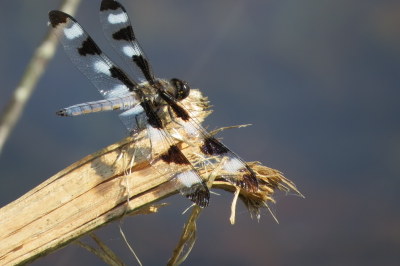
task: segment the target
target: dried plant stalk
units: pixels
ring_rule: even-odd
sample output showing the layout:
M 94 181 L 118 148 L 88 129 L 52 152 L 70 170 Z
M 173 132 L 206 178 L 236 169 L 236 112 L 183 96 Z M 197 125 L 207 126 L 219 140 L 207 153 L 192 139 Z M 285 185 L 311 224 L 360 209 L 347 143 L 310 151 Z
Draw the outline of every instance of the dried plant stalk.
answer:
M 35 51 L 17 87 L 14 91 L 5 108 L 0 115 L 0 153 L 1 153 L 4 145 L 24 110 L 25 106 L 33 92 L 40 78 L 46 69 L 48 63 L 54 55 L 58 41 L 58 39 L 51 28 L 39 47 Z M 80 0 L 64 0 L 59 10 L 62 10 L 72 15 L 75 13 L 80 2 Z
M 179 241 L 173 252 L 171 257 L 166 265 L 180 265 L 186 259 L 195 243 L 196 239 L 197 228 L 196 223 L 201 213 L 202 208 L 195 206 L 184 227 Z
M 100 151 L 88 156 L 66 168 L 13 202 L 0 209 L 0 265 L 26 263 L 57 249 L 107 223 L 130 213 L 135 214 L 141 214 L 139 209 L 178 192 L 174 183 L 169 182 L 171 176 L 160 173 L 154 169 L 172 168 L 162 160 L 156 160 L 154 165 L 150 166 L 146 158 L 136 157 L 133 165 L 132 157 L 136 150 L 141 148 L 141 143 L 144 139 L 139 137 L 134 140 L 129 137 Z M 252 163 L 251 166 L 257 174 L 261 189 L 256 193 L 247 193 L 241 190 L 239 196 L 245 203 L 253 215 L 259 216 L 259 211 L 264 205 L 266 201 L 272 201 L 272 195 L 276 189 L 297 191 L 296 187 L 278 171 Z M 193 90 L 185 105 L 200 123 L 211 112 L 207 110 L 208 102 L 197 90 Z M 231 184 L 218 177 L 218 172 L 212 186 L 231 191 L 235 191 L 235 187 Z M 188 145 L 179 145 L 189 153 L 195 153 L 195 147 Z M 205 179 L 210 176 L 206 169 L 200 172 Z M 189 241 L 195 241 L 189 237 Z
M 88 156 L 52 177 L 17 200 L 0 209 L 0 240 L 0 264 L 15 264 L 31 260 L 36 257 L 61 247 L 84 234 L 121 216 L 125 213 L 139 208 L 176 192 L 176 188 L 168 182 L 168 177 L 160 176 L 145 163 L 139 164 L 133 169 L 131 174 L 126 174 L 126 164 L 124 158 L 120 157 L 121 150 L 131 145 L 129 138 L 121 142 L 110 146 L 95 154 Z

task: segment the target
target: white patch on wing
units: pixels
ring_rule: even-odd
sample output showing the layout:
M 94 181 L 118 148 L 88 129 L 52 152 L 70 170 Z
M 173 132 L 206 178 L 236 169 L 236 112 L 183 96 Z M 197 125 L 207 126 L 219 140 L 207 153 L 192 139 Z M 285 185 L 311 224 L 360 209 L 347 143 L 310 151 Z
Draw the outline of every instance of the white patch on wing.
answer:
M 183 185 L 188 188 L 192 187 L 192 186 L 200 183 L 199 177 L 198 176 L 193 170 L 189 170 L 178 174 L 176 176 L 177 181 L 178 181 Z
M 105 62 L 101 61 L 98 61 L 94 63 L 94 67 L 95 71 L 101 73 L 105 74 L 109 76 L 111 76 L 110 69 L 110 67 Z
M 125 95 L 129 93 L 129 90 L 126 85 L 122 84 L 117 84 L 119 85 L 114 86 L 114 88 L 106 93 L 105 96 L 105 97 L 110 98 L 119 97 Z
M 138 125 L 136 123 L 136 116 L 144 112 L 144 110 L 141 105 L 138 105 L 118 115 L 123 123 L 128 130 L 130 132 L 135 129 L 136 129 Z
M 66 38 L 71 40 L 79 37 L 84 34 L 83 30 L 82 29 L 78 24 L 74 23 L 70 28 L 64 28 L 64 30 L 63 30 L 66 37 Z
M 148 134 L 151 141 L 152 146 L 157 145 L 161 145 L 158 143 L 161 143 L 164 139 L 164 137 L 162 131 L 151 126 L 152 125 L 147 125 Z
M 199 132 L 197 128 L 190 122 L 181 122 L 182 125 L 187 134 L 189 134 L 190 137 L 197 137 L 199 136 Z
M 121 13 L 119 14 L 115 14 L 117 15 L 111 14 L 109 15 L 107 19 L 110 24 L 114 24 L 125 23 L 128 21 L 128 18 L 125 13 Z
M 235 158 L 230 158 L 229 160 L 225 162 L 223 167 L 226 171 L 231 172 L 237 172 L 243 168 L 244 166 L 242 162 L 239 159 Z
M 131 57 L 135 55 L 139 55 L 135 49 L 133 47 L 129 46 L 124 46 L 122 49 L 123 52 L 126 56 Z
M 144 110 L 142 106 L 140 105 L 139 105 L 135 106 L 135 107 L 128 110 L 120 114 L 120 116 L 124 117 L 133 116 L 137 115 L 144 112 Z

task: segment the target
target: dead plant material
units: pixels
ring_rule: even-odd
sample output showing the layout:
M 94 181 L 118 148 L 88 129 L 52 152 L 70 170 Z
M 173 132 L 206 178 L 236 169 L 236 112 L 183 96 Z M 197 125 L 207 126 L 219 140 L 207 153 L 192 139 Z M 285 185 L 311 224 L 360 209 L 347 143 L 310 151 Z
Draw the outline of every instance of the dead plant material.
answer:
M 85 157 L 77 162 L 56 174 L 18 199 L 0 209 L 0 264 L 5 265 L 26 263 L 62 247 L 97 228 L 121 217 L 157 211 L 160 206 L 152 207 L 148 206 L 169 196 L 177 193 L 177 187 L 170 180 L 171 175 L 162 174 L 157 169 L 170 168 L 163 160 L 155 158 L 155 163 L 151 166 L 145 157 L 136 152 L 141 146 L 144 136 L 134 139 L 130 137 Z M 244 203 L 253 217 L 259 218 L 261 209 L 266 207 L 266 203 L 273 202 L 273 195 L 276 190 L 281 190 L 285 192 L 293 191 L 301 195 L 294 184 L 283 176 L 281 172 L 261 165 L 257 163 L 249 163 L 251 167 L 257 175 L 260 188 L 256 193 L 249 193 L 240 189 L 239 197 Z M 174 264 L 184 260 L 189 252 L 184 253 L 184 246 L 191 248 L 195 240 L 196 227 L 195 223 L 200 210 L 196 207 L 190 219 L 185 228 L 180 242 L 174 253 Z M 200 124 L 210 112 L 207 108 L 209 103 L 198 90 L 193 90 L 184 104 Z M 199 171 L 210 187 L 223 189 L 234 193 L 238 188 L 218 176 L 222 173 L 211 169 L 200 169 Z M 190 154 L 195 154 L 195 146 L 183 144 L 179 146 Z M 113 257 L 109 253 L 105 259 Z

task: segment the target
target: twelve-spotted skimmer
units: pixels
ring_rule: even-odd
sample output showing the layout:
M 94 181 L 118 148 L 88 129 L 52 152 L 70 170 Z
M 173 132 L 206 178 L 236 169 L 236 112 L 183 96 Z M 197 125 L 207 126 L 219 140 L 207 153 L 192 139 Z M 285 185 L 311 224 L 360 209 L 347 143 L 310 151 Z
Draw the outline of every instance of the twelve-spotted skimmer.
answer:
M 189 155 L 180 149 L 175 139 L 166 127 L 164 119 L 160 114 L 163 110 L 168 109 L 172 122 L 182 127 L 185 139 L 201 143 L 198 148 L 198 153 L 206 158 L 202 163 L 210 168 L 216 167 L 217 162 L 221 164 L 224 171 L 222 178 L 239 187 L 251 192 L 256 192 L 258 188 L 258 182 L 254 171 L 235 154 L 203 128 L 200 124 L 180 102 L 190 94 L 190 88 L 187 82 L 175 78 L 168 80 L 156 78 L 148 61 L 134 34 L 130 21 L 124 7 L 116 1 L 110 0 L 102 0 L 100 10 L 100 17 L 104 32 L 115 50 L 131 65 L 135 65 L 146 81 L 139 83 L 132 79 L 106 56 L 73 17 L 60 11 L 53 11 L 49 13 L 50 25 L 56 29 L 67 54 L 78 68 L 93 84 L 105 99 L 74 105 L 60 110 L 56 113 L 61 116 L 74 116 L 96 112 L 112 110 L 121 110 L 119 117 L 133 136 L 146 129 L 149 145 L 149 163 L 156 157 L 160 158 L 169 165 L 184 166 L 190 170 L 184 170 L 173 173 L 171 178 L 176 184 L 181 193 L 201 207 L 206 207 L 209 202 L 210 193 L 206 184 L 197 171 L 198 166 Z

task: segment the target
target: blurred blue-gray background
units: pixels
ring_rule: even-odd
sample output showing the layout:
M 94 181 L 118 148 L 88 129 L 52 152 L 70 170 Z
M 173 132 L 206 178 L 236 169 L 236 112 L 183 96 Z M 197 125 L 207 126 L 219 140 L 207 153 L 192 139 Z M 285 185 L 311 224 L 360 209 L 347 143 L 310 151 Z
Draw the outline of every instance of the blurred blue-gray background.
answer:
M 345 0 L 195 1 L 123 1 L 131 17 L 137 34 L 158 77 L 181 77 L 209 97 L 215 111 L 205 124 L 212 129 L 223 126 L 252 123 L 252 127 L 223 132 L 224 142 L 247 161 L 259 160 L 266 165 L 280 170 L 295 183 L 306 198 L 279 195 L 274 208 L 281 224 L 277 224 L 265 210 L 259 223 L 250 219 L 244 207 L 240 204 L 236 226 L 229 225 L 231 195 L 213 196 L 210 207 L 204 211 L 198 223 L 198 239 L 186 265 L 398 265 L 400 258 L 400 212 L 398 195 L 400 163 L 400 1 Z M 4 206 L 70 164 L 124 137 L 125 132 L 116 115 L 111 113 L 67 119 L 55 116 L 55 110 L 69 105 L 100 98 L 94 87 L 76 70 L 64 53 L 59 49 L 0 156 L 0 205 Z M 47 31 L 47 12 L 58 8 L 61 1 L 40 0 L 36 1 L 20 0 L 0 2 L 0 111 L 4 108 L 35 49 Z M 123 227 L 128 238 L 145 265 L 164 265 L 178 240 L 186 216 L 180 214 L 190 203 L 180 195 L 165 200 L 172 203 L 157 214 L 124 219 Z M 69 246 L 37 261 L 31 265 L 98 265 L 102 263 L 97 257 L 74 245 Z M 98 17 L 99 1 L 83 1 L 76 17 L 105 51 L 110 51 L 102 35 Z M 100 235 L 129 265 L 134 263 L 114 223 L 98 231 Z

